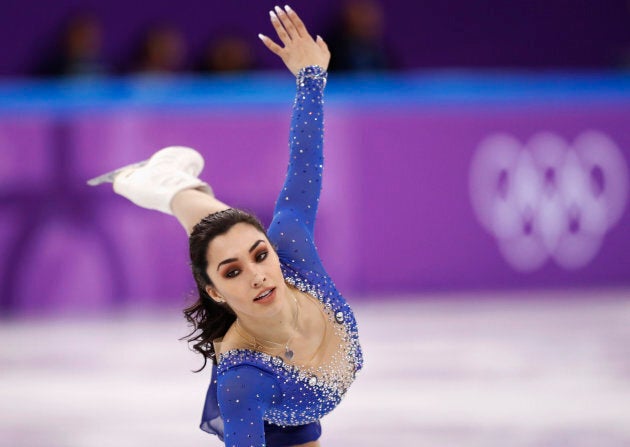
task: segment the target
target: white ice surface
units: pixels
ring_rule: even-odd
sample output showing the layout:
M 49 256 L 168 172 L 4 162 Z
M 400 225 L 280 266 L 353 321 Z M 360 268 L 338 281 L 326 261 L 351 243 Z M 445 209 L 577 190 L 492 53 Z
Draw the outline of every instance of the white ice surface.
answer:
M 322 447 L 360 446 L 501 447 L 630 447 L 630 291 L 593 291 L 585 293 L 535 292 L 516 295 L 463 294 L 454 296 L 382 297 L 355 306 L 365 355 L 365 367 L 341 405 L 323 420 Z M 140 315 L 136 312 L 110 318 L 5 320 L 0 323 L 0 447 L 122 447 L 221 446 L 215 438 L 197 429 L 210 371 L 192 373 L 201 363 L 179 338 L 188 332 L 179 311 L 163 314 Z

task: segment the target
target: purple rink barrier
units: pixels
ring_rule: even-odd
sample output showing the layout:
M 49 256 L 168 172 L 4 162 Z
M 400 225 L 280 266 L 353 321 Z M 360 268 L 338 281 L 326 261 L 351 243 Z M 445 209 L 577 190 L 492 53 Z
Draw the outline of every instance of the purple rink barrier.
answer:
M 468 109 L 443 111 L 427 110 L 411 113 L 407 111 L 381 116 L 364 117 L 363 124 L 370 133 L 362 141 L 361 209 L 366 210 L 369 204 L 381 204 L 363 222 L 356 236 L 369 247 L 359 259 L 358 271 L 362 272 L 364 290 L 414 290 L 426 288 L 555 287 L 606 285 L 627 285 L 630 281 L 630 216 L 625 202 L 616 204 L 611 213 L 620 213 L 614 225 L 601 235 L 600 245 L 593 248 L 592 256 L 574 268 L 564 267 L 547 256 L 532 265 L 519 268 L 519 257 L 528 256 L 527 247 L 518 246 L 516 237 L 506 243 L 513 244 L 515 262 L 502 254 L 501 245 L 476 217 L 471 201 L 470 169 L 476 148 L 488 137 L 498 132 L 509 133 L 524 142 L 541 131 L 551 132 L 571 141 L 587 130 L 595 129 L 605 134 L 624 150 L 625 165 L 619 165 L 625 177 L 605 178 L 605 189 L 617 181 L 624 182 L 630 158 L 629 106 L 551 107 L 542 104 L 526 107 L 502 107 L 496 110 Z M 583 225 L 589 216 L 588 210 L 579 208 L 585 197 L 578 196 L 575 222 L 571 221 L 569 206 L 558 206 L 554 222 L 565 236 L 579 230 L 570 228 L 572 224 Z M 540 197 L 532 197 L 533 210 L 515 203 L 515 233 L 526 235 L 528 222 L 536 227 L 541 220 Z M 514 177 L 507 177 L 505 189 L 513 188 Z M 525 188 L 535 188 L 535 179 L 526 179 Z M 495 182 L 494 189 L 499 189 L 501 177 L 487 179 Z M 511 198 L 526 201 L 530 191 L 524 191 L 525 198 Z M 628 189 L 624 183 L 621 195 Z
M 364 295 L 429 290 L 604 286 L 630 286 L 630 212 L 627 206 L 627 179 L 630 156 L 630 80 L 620 77 L 537 77 L 506 80 L 490 77 L 419 77 L 381 79 L 331 79 L 328 88 L 324 184 L 315 236 L 325 265 L 342 292 Z M 262 76 L 238 80 L 171 80 L 165 83 L 124 79 L 96 84 L 25 84 L 0 86 L 5 100 L 0 106 L 0 279 L 2 313 L 60 313 L 93 312 L 120 306 L 182 305 L 194 286 L 188 269 L 186 235 L 173 218 L 136 207 L 106 187 L 88 188 L 84 180 L 115 167 L 145 158 L 158 148 L 175 144 L 196 147 L 208 160 L 203 174 L 219 197 L 233 205 L 254 211 L 268 224 L 288 161 L 287 140 L 292 89 L 290 78 Z M 600 143 L 583 145 L 584 135 L 600 135 Z M 489 143 L 491 156 L 481 157 Z

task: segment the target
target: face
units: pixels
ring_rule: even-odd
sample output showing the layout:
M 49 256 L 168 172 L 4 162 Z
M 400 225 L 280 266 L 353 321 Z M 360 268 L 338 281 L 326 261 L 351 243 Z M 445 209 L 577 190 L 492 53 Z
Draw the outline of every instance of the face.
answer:
M 208 267 L 206 271 L 213 284 L 207 287 L 207 291 L 214 300 L 225 300 L 239 318 L 246 318 L 269 317 L 280 311 L 284 301 L 286 302 L 284 281 L 277 254 L 264 234 L 250 224 L 244 223 L 237 223 L 226 233 L 216 237 L 209 244 L 206 255 L 208 262 Z

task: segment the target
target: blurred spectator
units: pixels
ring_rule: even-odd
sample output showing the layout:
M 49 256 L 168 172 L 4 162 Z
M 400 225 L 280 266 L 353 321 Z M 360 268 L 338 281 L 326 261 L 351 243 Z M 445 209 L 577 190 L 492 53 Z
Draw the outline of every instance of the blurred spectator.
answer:
M 83 13 L 70 18 L 65 27 L 55 49 L 50 53 L 51 55 L 38 70 L 38 74 L 49 76 L 99 75 L 105 73 L 106 69 L 101 57 L 102 43 L 102 28 L 100 20 L 92 14 Z
M 613 64 L 615 68 L 619 68 L 625 71 L 630 71 L 630 33 L 626 33 L 626 37 L 625 41 L 618 46 L 613 54 L 614 55 Z M 625 12 L 624 16 L 626 24 L 630 26 L 630 0 L 625 5 Z
M 343 5 L 339 22 L 329 35 L 328 42 L 331 51 L 332 57 L 330 66 L 331 70 L 354 70 L 358 71 L 373 70 L 382 70 L 392 68 L 391 58 L 386 48 L 384 38 L 384 18 L 381 4 L 376 0 L 346 0 Z
M 253 50 L 249 41 L 239 35 L 231 34 L 226 34 L 210 42 L 203 51 L 199 67 L 199 71 L 204 72 L 240 72 L 253 69 L 255 65 L 253 54 Z
M 184 70 L 187 49 L 185 40 L 181 32 L 175 27 L 171 25 L 159 25 L 149 29 L 142 42 L 138 55 L 134 64 L 134 71 L 139 73 L 150 74 L 173 73 Z

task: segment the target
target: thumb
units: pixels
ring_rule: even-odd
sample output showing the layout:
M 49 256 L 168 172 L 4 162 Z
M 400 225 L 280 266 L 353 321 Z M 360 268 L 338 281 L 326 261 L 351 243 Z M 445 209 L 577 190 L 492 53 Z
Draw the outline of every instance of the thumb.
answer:
M 321 36 L 317 35 L 316 40 L 317 45 L 321 48 L 325 50 L 327 50 L 327 45 L 324 41 Z

